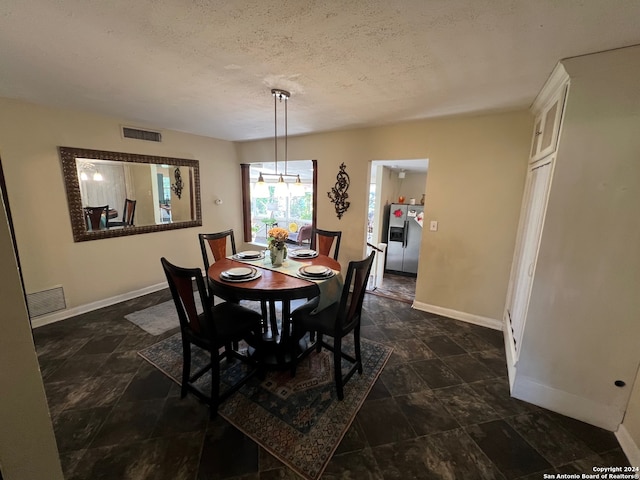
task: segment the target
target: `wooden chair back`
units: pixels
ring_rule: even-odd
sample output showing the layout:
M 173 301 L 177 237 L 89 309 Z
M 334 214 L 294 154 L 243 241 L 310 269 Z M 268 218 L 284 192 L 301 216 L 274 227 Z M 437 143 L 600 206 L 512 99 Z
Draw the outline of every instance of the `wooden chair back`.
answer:
M 333 258 L 337 261 L 339 252 L 341 236 L 342 231 L 331 231 L 318 229 L 314 227 L 311 238 L 311 248 L 318 251 L 321 255 L 331 256 L 331 251 L 333 246 Z
M 207 244 L 215 262 L 227 256 L 227 247 L 228 239 L 230 239 L 231 249 L 231 254 L 236 254 L 236 248 L 233 229 L 225 231 L 207 234 L 199 234 L 199 239 L 203 261 L 206 271 L 208 269 L 212 262 L 209 261 L 209 256 L 207 252 Z
M 134 226 L 134 218 L 136 205 L 137 201 L 126 198 L 124 205 L 124 210 L 122 220 L 123 223 L 128 226 Z
M 178 315 L 182 334 L 191 339 L 194 337 L 204 337 L 203 340 L 210 340 L 215 337 L 215 323 L 208 317 L 211 313 L 208 308 L 204 308 L 203 315 L 208 318 L 207 325 L 207 333 L 201 324 L 192 283 L 196 282 L 197 288 L 197 292 L 200 297 L 201 305 L 205 306 L 209 305 L 209 299 L 202 275 L 202 271 L 198 268 L 184 268 L 173 265 L 162 256 L 161 261 L 176 308 Z
M 360 320 L 363 300 L 374 258 L 376 252 L 372 251 L 370 255 L 363 260 L 350 262 L 348 268 L 341 297 L 340 304 L 336 321 L 335 331 L 337 335 L 343 335 L 351 330 Z
M 84 207 L 85 221 L 89 230 L 99 230 L 102 228 L 107 228 L 108 224 L 109 205 L 94 207 Z M 103 216 L 104 218 L 104 224 L 103 221 Z

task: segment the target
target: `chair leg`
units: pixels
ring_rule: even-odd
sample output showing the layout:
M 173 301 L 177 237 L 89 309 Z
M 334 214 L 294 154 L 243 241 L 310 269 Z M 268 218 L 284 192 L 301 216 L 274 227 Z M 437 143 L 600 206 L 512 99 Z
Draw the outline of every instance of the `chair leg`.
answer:
M 357 370 L 359 374 L 363 374 L 363 370 L 361 354 L 360 331 L 359 324 L 354 329 L 354 339 L 355 357 L 357 365 Z
M 232 343 L 230 342 L 225 344 L 224 349 L 226 359 L 227 363 L 233 363 L 235 359 L 234 358 L 232 352 L 233 350 L 237 350 L 238 346 L 238 342 L 237 341 Z M 233 345 L 235 345 L 235 349 L 234 347 Z
M 334 339 L 333 353 L 334 367 L 334 373 L 338 400 L 343 400 L 344 396 L 343 389 L 343 384 L 341 364 L 342 357 L 341 346 L 341 337 L 337 336 Z
M 321 351 L 322 345 L 322 341 L 323 337 L 322 333 L 317 332 L 319 333 L 317 333 L 316 347 L 316 351 L 319 352 Z
M 269 329 L 269 318 L 267 308 L 267 304 L 265 300 L 261 300 L 260 303 L 261 307 L 262 321 L 262 333 L 264 334 L 268 333 Z
M 211 371 L 210 414 L 211 418 L 216 417 L 219 403 L 220 385 L 220 365 L 217 353 L 217 351 L 211 351 L 211 358 L 212 364 Z
M 182 344 L 183 348 L 183 366 L 182 373 L 181 394 L 181 398 L 185 397 L 187 393 L 187 386 L 189 382 L 191 362 L 191 346 L 190 342 L 183 340 Z

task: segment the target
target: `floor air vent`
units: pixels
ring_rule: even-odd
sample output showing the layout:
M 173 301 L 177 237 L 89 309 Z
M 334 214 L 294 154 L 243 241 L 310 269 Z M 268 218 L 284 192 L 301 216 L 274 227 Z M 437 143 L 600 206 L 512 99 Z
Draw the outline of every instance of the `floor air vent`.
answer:
M 128 127 L 122 127 L 122 133 L 125 138 L 127 138 L 157 142 L 162 142 L 162 136 L 160 132 L 139 129 Z
M 54 287 L 53 288 L 29 294 L 27 294 L 27 304 L 30 318 L 33 318 L 61 310 L 66 309 L 66 303 L 62 286 Z

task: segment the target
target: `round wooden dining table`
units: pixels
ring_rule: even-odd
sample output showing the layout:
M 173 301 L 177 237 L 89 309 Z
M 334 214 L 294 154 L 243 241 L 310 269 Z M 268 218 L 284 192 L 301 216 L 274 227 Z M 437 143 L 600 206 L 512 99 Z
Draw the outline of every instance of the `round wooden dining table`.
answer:
M 310 299 L 320 294 L 319 287 L 315 282 L 296 277 L 277 271 L 266 268 L 261 268 L 258 262 L 245 263 L 227 258 L 223 258 L 214 262 L 209 268 L 207 272 L 214 294 L 223 298 L 236 298 L 246 300 L 261 301 L 263 306 L 262 311 L 266 326 L 263 337 L 267 351 L 266 360 L 269 365 L 285 368 L 291 360 L 291 349 L 289 344 L 291 301 L 298 299 Z M 220 277 L 221 272 L 234 268 L 249 265 L 261 270 L 261 276 L 254 280 L 242 282 L 229 282 Z M 295 261 L 308 265 L 322 265 L 337 271 L 341 269 L 340 263 L 329 256 L 320 255 L 310 259 L 302 259 L 296 258 Z M 281 302 L 280 329 L 278 329 L 276 302 Z

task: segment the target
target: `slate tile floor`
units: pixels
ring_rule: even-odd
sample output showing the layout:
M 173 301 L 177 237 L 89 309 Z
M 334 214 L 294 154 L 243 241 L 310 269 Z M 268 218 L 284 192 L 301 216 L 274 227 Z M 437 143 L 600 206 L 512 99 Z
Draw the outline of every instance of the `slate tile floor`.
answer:
M 613 434 L 509 397 L 502 333 L 414 310 L 408 304 L 373 295 L 365 295 L 362 336 L 391 345 L 396 349 L 322 477 L 328 479 L 541 479 L 544 472 L 588 473 L 593 465 L 615 466 L 628 464 Z M 34 335 L 66 479 L 80 480 L 161 479 L 287 479 L 299 477 L 220 417 L 210 422 L 207 408 L 190 396 L 182 400 L 177 386 L 136 354 L 138 350 L 176 332 L 154 337 L 124 319 L 125 314 L 170 299 L 166 290 L 36 329 Z
M 375 295 L 391 298 L 407 303 L 411 304 L 415 297 L 416 277 L 405 275 L 394 274 L 385 272 L 381 284 L 374 289 L 371 293 Z

